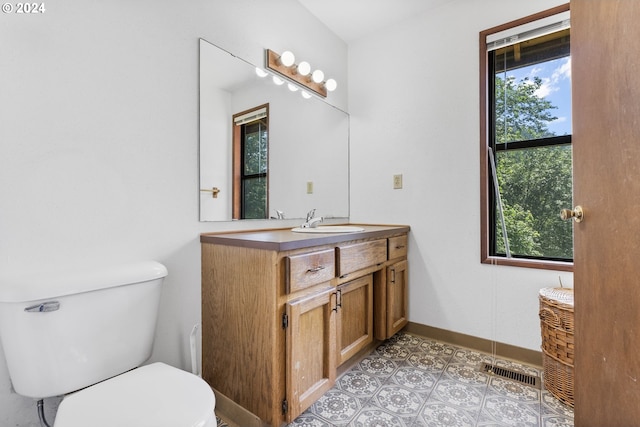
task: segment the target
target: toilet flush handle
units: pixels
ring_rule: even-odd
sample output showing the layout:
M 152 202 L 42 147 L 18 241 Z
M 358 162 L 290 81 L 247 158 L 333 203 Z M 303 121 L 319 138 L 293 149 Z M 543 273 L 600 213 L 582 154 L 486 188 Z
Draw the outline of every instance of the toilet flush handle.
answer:
M 60 307 L 60 303 L 57 301 L 50 301 L 38 304 L 27 307 L 23 310 L 26 312 L 46 312 L 57 311 Z

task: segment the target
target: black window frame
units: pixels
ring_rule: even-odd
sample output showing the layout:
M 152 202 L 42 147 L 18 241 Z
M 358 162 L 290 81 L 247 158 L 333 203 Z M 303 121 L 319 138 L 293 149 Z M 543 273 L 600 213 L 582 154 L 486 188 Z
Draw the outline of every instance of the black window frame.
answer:
M 247 172 L 247 165 L 246 161 L 247 157 L 247 136 L 248 130 L 256 126 L 264 126 L 264 130 L 259 130 L 255 133 L 268 133 L 268 123 L 266 118 L 240 125 L 240 129 L 241 136 L 240 140 L 241 156 L 240 179 L 241 193 L 241 219 L 268 219 L 269 208 L 268 203 L 268 167 L 262 172 L 250 173 Z M 259 217 L 248 216 L 247 208 L 248 202 L 247 198 L 248 184 L 262 180 L 264 183 L 265 198 L 264 205 L 264 211 L 263 216 Z M 268 165 L 268 154 L 264 161 Z M 268 147 L 268 142 L 264 142 Z M 259 134 L 258 138 L 262 138 Z

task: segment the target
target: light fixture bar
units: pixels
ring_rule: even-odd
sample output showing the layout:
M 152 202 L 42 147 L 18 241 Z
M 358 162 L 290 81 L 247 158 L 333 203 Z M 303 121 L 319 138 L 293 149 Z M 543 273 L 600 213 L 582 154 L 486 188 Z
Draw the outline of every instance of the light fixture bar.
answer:
M 324 84 L 324 82 L 316 83 L 310 79 L 310 76 L 304 76 L 296 72 L 295 64 L 292 66 L 286 66 L 280 63 L 279 59 L 281 55 L 269 49 L 266 49 L 266 67 L 270 70 L 282 76 L 299 84 L 320 96 L 326 99 L 327 93 L 327 89 Z

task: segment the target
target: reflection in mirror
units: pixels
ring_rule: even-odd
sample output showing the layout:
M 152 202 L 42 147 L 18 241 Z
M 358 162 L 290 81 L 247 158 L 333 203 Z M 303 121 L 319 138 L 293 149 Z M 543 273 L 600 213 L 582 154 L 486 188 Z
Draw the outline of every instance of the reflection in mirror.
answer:
M 268 213 L 268 103 L 234 115 L 233 120 L 234 129 L 233 134 L 233 219 L 268 219 Z
M 349 214 L 348 149 L 349 118 L 347 114 L 315 96 L 310 99 L 303 98 L 300 91 L 291 91 L 286 85 L 275 85 L 270 75 L 264 78 L 258 76 L 253 65 L 201 39 L 200 46 L 200 221 L 227 221 L 244 218 L 302 218 L 314 207 L 318 215 L 327 218 L 347 218 Z M 235 120 L 251 110 L 265 108 L 267 113 L 261 125 L 244 129 L 247 146 L 258 147 L 254 157 L 242 160 L 242 126 L 237 126 Z M 249 187 L 258 187 L 254 192 L 249 191 Z M 252 185 L 261 180 L 262 186 Z

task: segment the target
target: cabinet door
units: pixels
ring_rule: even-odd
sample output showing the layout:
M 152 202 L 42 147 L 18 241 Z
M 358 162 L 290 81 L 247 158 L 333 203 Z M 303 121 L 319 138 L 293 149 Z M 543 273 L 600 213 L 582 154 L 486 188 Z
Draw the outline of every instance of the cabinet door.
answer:
M 335 381 L 336 371 L 336 293 L 335 289 L 331 288 L 313 295 L 288 303 L 287 308 L 289 323 L 287 330 L 287 394 L 288 410 L 286 416 L 288 422 L 292 421 L 328 390 L 332 387 Z
M 338 288 L 337 303 L 338 307 L 337 316 L 337 332 L 338 366 L 345 362 L 373 341 L 373 282 L 372 275 L 368 275 L 344 284 Z
M 408 322 L 408 278 L 407 261 L 403 260 L 388 267 L 387 270 L 387 326 L 386 330 L 388 339 L 403 328 Z

